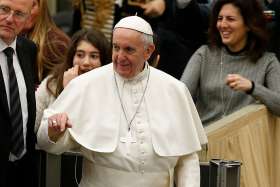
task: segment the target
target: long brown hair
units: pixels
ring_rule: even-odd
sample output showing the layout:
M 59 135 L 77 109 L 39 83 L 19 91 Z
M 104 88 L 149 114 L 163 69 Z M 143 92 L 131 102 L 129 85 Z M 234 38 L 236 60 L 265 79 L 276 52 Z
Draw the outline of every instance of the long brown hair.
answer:
M 54 96 L 56 97 L 62 92 L 63 88 L 63 76 L 65 71 L 72 67 L 73 67 L 73 60 L 78 46 L 81 41 L 87 41 L 99 50 L 101 66 L 107 64 L 111 62 L 111 46 L 109 42 L 106 38 L 103 33 L 95 29 L 82 29 L 74 34 L 72 37 L 65 61 L 61 64 L 57 68 L 53 70 L 51 77 L 48 79 L 47 84 L 47 88 L 50 93 Z M 56 85 L 55 90 L 51 89 L 54 87 L 50 85 L 54 83 Z
M 68 36 L 56 26 L 50 14 L 48 9 L 47 0 L 37 0 L 39 7 L 39 13 L 38 17 L 34 26 L 27 34 L 28 38 L 32 40 L 36 44 L 38 48 L 37 61 L 37 71 L 39 82 L 42 81 L 55 66 L 63 61 L 65 57 L 65 53 L 70 40 Z
M 222 8 L 225 4 L 231 4 L 239 9 L 240 13 L 244 20 L 244 24 L 249 28 L 247 43 L 247 54 L 251 60 L 255 62 L 262 56 L 266 49 L 268 40 L 268 34 L 266 28 L 266 23 L 262 8 L 258 0 L 217 0 L 214 4 L 212 11 L 210 22 L 209 33 L 209 41 L 211 46 L 219 48 L 223 46 L 222 40 L 218 30 L 216 26 L 218 18 L 219 13 Z

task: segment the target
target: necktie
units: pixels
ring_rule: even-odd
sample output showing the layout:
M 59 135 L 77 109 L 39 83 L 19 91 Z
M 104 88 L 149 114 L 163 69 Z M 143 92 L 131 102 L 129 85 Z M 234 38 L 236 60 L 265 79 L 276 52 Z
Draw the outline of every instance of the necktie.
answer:
M 17 81 L 14 68 L 13 65 L 13 55 L 14 51 L 12 47 L 8 47 L 3 51 L 7 57 L 7 61 L 9 72 L 9 81 L 10 101 L 10 110 L 11 130 L 11 151 L 15 156 L 19 157 L 22 152 L 24 148 L 23 131 L 23 126 L 22 113 L 20 99 L 19 94 L 19 90 Z

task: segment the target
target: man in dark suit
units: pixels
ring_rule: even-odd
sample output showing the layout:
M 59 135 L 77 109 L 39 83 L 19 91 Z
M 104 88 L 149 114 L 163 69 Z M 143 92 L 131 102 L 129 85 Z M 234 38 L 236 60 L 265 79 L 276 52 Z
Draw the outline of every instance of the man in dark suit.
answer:
M 38 168 L 36 168 L 36 158 L 35 147 L 36 137 L 34 133 L 34 128 L 36 108 L 35 102 L 34 69 L 33 67 L 35 63 L 37 50 L 35 44 L 28 40 L 17 36 L 21 31 L 30 14 L 31 9 L 33 4 L 33 0 L 0 0 L 0 187 L 16 187 L 20 186 L 37 187 L 37 174 Z

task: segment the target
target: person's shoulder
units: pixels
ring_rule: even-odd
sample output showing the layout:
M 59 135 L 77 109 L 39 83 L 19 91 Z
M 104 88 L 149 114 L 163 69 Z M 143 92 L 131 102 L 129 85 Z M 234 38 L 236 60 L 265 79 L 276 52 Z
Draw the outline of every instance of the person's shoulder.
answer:
M 107 65 L 106 65 L 92 70 L 77 77 L 70 81 L 66 88 L 69 88 L 75 90 L 78 88 L 80 92 L 94 88 L 95 89 L 99 90 L 104 88 L 104 86 L 108 86 L 108 84 L 107 84 L 112 78 L 113 77 L 109 75 L 112 75 L 113 71 L 112 63 Z
M 202 54 L 208 53 L 212 53 L 218 50 L 217 49 L 216 47 L 211 47 L 208 45 L 201 45 L 197 50 L 198 53 L 204 53 Z
M 41 84 L 46 86 L 48 83 L 49 81 L 50 86 L 54 88 L 54 86 L 55 88 L 57 84 L 55 83 L 57 83 L 57 79 L 55 79 L 54 80 L 53 75 L 48 75 L 41 81 L 40 86 Z
M 169 74 L 161 70 L 157 69 L 153 67 L 150 67 L 151 73 L 152 76 L 158 81 L 163 81 L 164 83 L 175 84 L 182 84 L 182 82 Z
M 178 80 L 176 78 L 165 72 L 159 69 L 155 68 L 151 66 L 149 67 L 152 75 L 155 74 L 157 76 L 168 79 L 173 80 Z
M 270 52 L 266 51 L 265 53 L 264 51 L 263 57 L 266 58 L 272 59 L 277 58 L 275 53 L 274 52 Z
M 169 93 L 170 92 L 174 94 L 175 93 L 179 94 L 180 93 L 185 93 L 186 89 L 186 85 L 181 81 L 170 75 L 162 71 L 155 68 L 151 68 L 151 79 L 153 83 L 154 87 L 157 91 L 160 90 L 164 92 Z
M 28 56 L 32 58 L 33 59 L 31 60 L 35 62 L 37 53 L 37 50 L 38 52 L 36 44 L 32 41 L 28 39 L 27 38 L 22 36 L 18 36 L 17 38 L 16 49 L 17 47 L 17 52 L 19 52 L 23 55 Z
M 36 44 L 32 41 L 31 40 L 26 38 L 27 37 L 19 36 L 17 38 L 17 44 L 21 46 L 29 46 L 27 47 L 31 48 L 29 47 L 36 48 Z
M 40 94 L 42 95 L 46 95 L 51 96 L 53 97 L 51 93 L 49 92 L 48 88 L 52 90 L 52 91 L 54 94 L 57 86 L 57 83 L 55 79 L 51 79 L 52 77 L 52 75 L 49 75 L 43 79 L 40 84 L 37 90 L 36 91 L 36 96 Z
M 279 63 L 279 61 L 276 56 L 275 53 L 271 52 L 264 52 L 262 56 L 259 58 L 258 62 L 261 63 L 275 63 L 275 62 Z
M 225 47 L 219 46 L 214 46 L 207 44 L 209 45 L 205 45 L 201 46 L 201 50 L 205 57 L 205 60 L 210 61 L 212 61 L 209 59 L 213 59 L 211 60 L 218 58 L 220 58 L 221 54 L 222 52 L 223 54 L 224 48 Z
M 112 69 L 113 71 L 112 63 L 105 65 L 94 69 L 88 72 L 81 75 L 74 79 L 75 80 L 79 82 L 79 81 L 86 82 L 93 80 L 99 80 L 97 79 L 104 80 L 105 78 L 106 77 L 110 77 L 108 76 L 111 70 L 111 72 L 113 72 Z
M 107 64 L 98 68 L 96 68 L 90 71 L 89 74 L 92 76 L 100 77 L 101 76 L 108 75 L 108 74 L 110 71 L 113 72 L 112 69 L 113 71 L 113 65 L 114 64 L 110 63 L 108 64 Z
M 220 52 L 217 47 L 212 47 L 209 45 L 202 45 L 196 50 L 192 56 L 192 57 L 189 61 L 189 62 L 194 63 L 198 63 L 198 62 L 202 63 L 202 64 L 211 62 L 214 57 L 214 59 L 218 56 L 220 56 Z

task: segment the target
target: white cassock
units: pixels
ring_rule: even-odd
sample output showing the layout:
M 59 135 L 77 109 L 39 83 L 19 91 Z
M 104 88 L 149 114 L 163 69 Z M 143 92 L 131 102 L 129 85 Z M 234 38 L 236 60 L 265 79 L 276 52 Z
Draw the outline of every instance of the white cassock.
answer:
M 205 144 L 207 140 L 199 117 L 190 95 L 184 84 L 169 75 L 147 65 L 141 73 L 132 79 L 125 79 L 113 72 L 113 65 L 109 64 L 78 77 L 69 84 L 49 109 L 45 110 L 43 119 L 38 132 L 38 143 L 41 148 L 51 153 L 58 154 L 73 149 L 78 149 L 84 156 L 82 180 L 79 186 L 84 187 L 172 187 L 174 178 L 177 182 L 177 187 L 199 187 L 199 164 L 196 152 L 201 149 L 201 144 Z M 66 112 L 73 126 L 55 143 L 50 142 L 47 133 L 48 117 L 58 112 Z

